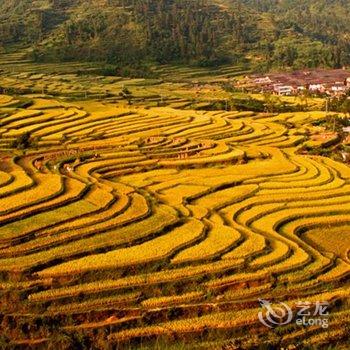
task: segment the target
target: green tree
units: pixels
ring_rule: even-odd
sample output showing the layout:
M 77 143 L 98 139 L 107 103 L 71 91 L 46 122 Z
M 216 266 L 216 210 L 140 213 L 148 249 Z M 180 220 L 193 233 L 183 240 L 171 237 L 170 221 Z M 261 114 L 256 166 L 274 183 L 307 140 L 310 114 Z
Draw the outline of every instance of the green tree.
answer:
M 31 138 L 31 134 L 28 132 L 25 133 L 21 135 L 16 139 L 12 142 L 11 147 L 14 148 L 25 150 L 29 148 L 33 145 L 33 139 Z

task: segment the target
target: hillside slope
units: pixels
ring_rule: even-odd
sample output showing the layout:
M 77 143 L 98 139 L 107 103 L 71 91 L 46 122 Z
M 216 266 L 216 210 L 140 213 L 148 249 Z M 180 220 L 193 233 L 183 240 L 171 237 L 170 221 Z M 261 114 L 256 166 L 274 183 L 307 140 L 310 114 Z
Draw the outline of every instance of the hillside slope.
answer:
M 290 67 L 295 68 L 325 66 L 338 67 L 350 64 L 350 25 L 348 20 L 350 13 L 349 2 L 344 0 L 329 1 L 245 0 L 110 0 L 69 1 L 65 0 L 5 0 L 0 3 L 0 45 L 7 49 L 14 44 L 31 45 L 34 49 L 34 59 L 42 61 L 65 61 L 69 60 L 90 61 L 101 61 L 122 65 L 153 61 L 165 63 L 174 61 L 207 65 L 215 65 L 229 61 L 242 62 L 249 58 L 257 69 L 266 70 L 277 67 Z

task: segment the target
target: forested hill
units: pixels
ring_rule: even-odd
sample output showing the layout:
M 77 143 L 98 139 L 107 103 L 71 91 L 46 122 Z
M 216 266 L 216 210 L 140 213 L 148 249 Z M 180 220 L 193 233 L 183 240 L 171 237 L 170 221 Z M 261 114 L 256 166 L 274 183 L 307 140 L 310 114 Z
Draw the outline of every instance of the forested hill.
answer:
M 339 67 L 350 64 L 350 0 L 83 0 L 0 0 L 0 48 L 7 49 L 15 46 L 30 46 L 34 49 L 32 54 L 35 59 L 41 61 L 87 60 L 106 62 L 119 65 L 153 62 L 183 62 L 202 65 L 221 64 L 229 61 L 237 63 L 248 61 L 260 71 L 278 67 L 290 67 L 294 68 L 324 66 Z

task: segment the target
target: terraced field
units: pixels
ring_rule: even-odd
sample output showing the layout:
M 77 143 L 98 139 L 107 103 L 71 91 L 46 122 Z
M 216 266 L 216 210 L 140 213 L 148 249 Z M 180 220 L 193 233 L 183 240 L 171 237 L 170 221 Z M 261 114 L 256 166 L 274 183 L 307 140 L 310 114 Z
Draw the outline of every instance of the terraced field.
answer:
M 183 343 L 183 349 L 220 349 L 234 339 L 245 350 L 264 344 L 286 347 L 292 344 L 302 349 L 310 345 L 328 345 L 333 341 L 340 342 L 346 350 L 349 332 L 349 289 L 350 167 L 327 158 L 300 155 L 297 151 L 316 132 L 310 122 L 327 117 L 323 112 L 272 114 L 193 110 L 181 110 L 168 107 L 143 108 L 102 102 L 64 102 L 50 98 L 28 97 L 24 99 L 0 95 L 0 230 L 1 312 L 2 342 L 10 341 L 16 348 L 68 349 L 80 342 L 87 348 L 105 349 L 111 346 L 120 349 L 167 349 L 172 344 Z M 293 309 L 297 300 L 330 302 L 329 328 L 284 326 L 269 330 L 258 321 L 259 298 L 285 302 Z M 33 146 L 24 152 L 12 148 L 15 140 L 29 132 Z
M 250 73 L 249 69 L 243 66 L 228 65 L 217 68 L 188 67 L 179 65 L 163 65 L 150 67 L 151 78 L 131 78 L 120 76 L 103 76 L 103 65 L 96 63 L 66 62 L 62 63 L 36 63 L 26 58 L 30 49 L 23 49 L 12 52 L 0 52 L 0 93 L 47 95 L 65 97 L 71 99 L 102 99 L 109 102 L 127 105 L 130 103 L 144 107 L 165 106 L 181 109 L 202 109 L 224 99 L 229 99 L 230 95 L 222 89 L 220 84 L 229 82 Z M 130 92 L 130 96 L 123 96 L 122 91 L 126 88 Z

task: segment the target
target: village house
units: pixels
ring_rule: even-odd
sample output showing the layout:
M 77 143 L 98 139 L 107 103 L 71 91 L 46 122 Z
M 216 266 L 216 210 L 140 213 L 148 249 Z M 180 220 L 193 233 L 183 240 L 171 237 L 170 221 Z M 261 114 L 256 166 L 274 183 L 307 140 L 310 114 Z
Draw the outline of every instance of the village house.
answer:
M 264 85 L 267 84 L 271 84 L 272 82 L 272 80 L 268 77 L 262 77 L 260 78 L 254 79 L 254 83 L 256 84 L 260 84 Z
M 307 90 L 314 94 L 327 94 L 332 96 L 336 95 L 337 96 L 347 93 L 350 89 L 350 72 L 345 69 L 326 70 L 324 69 L 314 69 L 316 70 L 301 71 L 297 71 L 289 73 L 272 73 L 266 76 L 255 76 L 247 77 L 244 83 L 246 88 L 253 90 L 259 90 L 262 92 L 270 91 L 278 95 L 295 95 Z
M 275 84 L 274 87 L 273 91 L 277 94 L 280 95 L 288 96 L 293 95 L 293 94 L 295 90 L 292 86 L 285 85 L 279 84 Z
M 326 86 L 324 84 L 318 83 L 314 83 L 316 84 L 310 84 L 308 88 L 309 91 L 312 92 L 317 93 L 315 92 L 324 93 L 326 92 Z
M 332 93 L 337 95 L 340 94 L 345 94 L 349 88 L 349 86 L 346 86 L 348 85 L 340 82 L 336 82 L 331 88 Z

